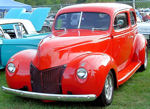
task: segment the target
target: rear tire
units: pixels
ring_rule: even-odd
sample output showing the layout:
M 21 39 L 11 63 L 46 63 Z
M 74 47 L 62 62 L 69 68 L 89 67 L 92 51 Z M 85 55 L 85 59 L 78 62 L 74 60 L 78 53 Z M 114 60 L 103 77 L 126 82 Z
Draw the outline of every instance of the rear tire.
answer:
M 110 105 L 111 104 L 113 99 L 114 85 L 114 78 L 112 72 L 110 71 L 107 76 L 105 82 L 103 90 L 101 94 L 96 100 L 96 104 L 102 105 L 103 106 Z

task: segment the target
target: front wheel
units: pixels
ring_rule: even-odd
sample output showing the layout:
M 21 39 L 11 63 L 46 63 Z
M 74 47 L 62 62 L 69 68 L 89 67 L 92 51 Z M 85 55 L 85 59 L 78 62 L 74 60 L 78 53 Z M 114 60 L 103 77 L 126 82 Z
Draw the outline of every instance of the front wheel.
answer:
M 112 72 L 110 71 L 107 76 L 105 82 L 103 90 L 99 98 L 97 98 L 96 102 L 99 103 L 104 106 L 109 105 L 112 103 L 114 88 L 114 78 Z

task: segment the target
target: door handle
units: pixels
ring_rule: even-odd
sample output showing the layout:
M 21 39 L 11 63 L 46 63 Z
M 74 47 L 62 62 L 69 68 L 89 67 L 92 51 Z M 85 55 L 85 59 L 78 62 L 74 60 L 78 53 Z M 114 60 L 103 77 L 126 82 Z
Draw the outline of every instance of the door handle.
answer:
M 133 36 L 129 36 L 129 38 L 133 38 Z

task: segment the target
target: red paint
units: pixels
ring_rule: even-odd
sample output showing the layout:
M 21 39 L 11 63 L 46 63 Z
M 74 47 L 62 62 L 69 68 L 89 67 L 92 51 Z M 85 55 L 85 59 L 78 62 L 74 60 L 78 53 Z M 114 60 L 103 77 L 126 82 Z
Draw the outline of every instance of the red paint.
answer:
M 95 94 L 98 96 L 101 94 L 105 81 L 107 75 L 110 70 L 114 70 L 114 74 L 116 78 L 117 87 L 122 84 L 130 78 L 136 71 L 140 66 L 144 64 L 145 46 L 146 48 L 147 43 L 143 35 L 137 34 L 137 28 L 136 24 L 132 26 L 130 20 L 130 15 L 129 11 L 134 11 L 130 6 L 113 4 L 105 3 L 107 4 L 92 4 L 72 6 L 62 9 L 57 13 L 56 17 L 63 13 L 76 12 L 101 12 L 109 14 L 111 18 L 110 26 L 107 31 L 103 31 L 95 30 L 96 31 L 81 29 L 69 29 L 65 31 L 63 30 L 54 30 L 55 21 L 52 30 L 52 32 L 55 37 L 54 38 L 48 37 L 44 39 L 40 43 L 37 51 L 35 50 L 28 50 L 18 53 L 11 58 L 15 60 L 11 62 L 16 65 L 17 70 L 12 76 L 8 71 L 6 67 L 6 75 L 8 86 L 15 89 L 19 89 L 25 86 L 29 87 L 29 91 L 31 91 L 30 72 L 30 63 L 32 62 L 34 66 L 36 66 L 39 70 L 43 70 L 62 65 L 67 65 L 67 66 L 63 74 L 61 82 L 62 86 L 62 93 L 66 95 L 68 90 L 74 94 Z M 123 12 L 127 12 L 129 25 L 127 28 L 117 31 L 113 27 L 114 19 L 118 14 Z M 77 68 L 85 68 L 88 72 L 88 77 L 84 80 L 79 79 L 76 74 Z M 10 63 L 11 61 L 7 62 Z

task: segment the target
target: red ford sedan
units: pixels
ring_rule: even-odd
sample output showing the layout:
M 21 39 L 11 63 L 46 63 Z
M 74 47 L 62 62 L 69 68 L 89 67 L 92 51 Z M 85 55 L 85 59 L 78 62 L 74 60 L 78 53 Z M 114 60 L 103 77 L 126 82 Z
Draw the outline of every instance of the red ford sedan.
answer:
M 114 89 L 128 80 L 139 68 L 143 70 L 146 69 L 148 56 L 147 55 L 147 43 L 143 35 L 138 34 L 137 27 L 136 15 L 134 9 L 130 6 L 124 4 L 110 3 L 92 3 L 88 4 L 82 4 L 65 7 L 58 11 L 52 29 L 52 34 L 48 37 L 42 40 L 39 45 L 37 50 L 25 50 L 18 53 L 13 56 L 9 61 L 6 67 L 6 77 L 9 88 L 2 86 L 4 92 L 20 96 L 44 100 L 61 101 L 93 101 L 98 104 L 108 105 L 112 103 Z

